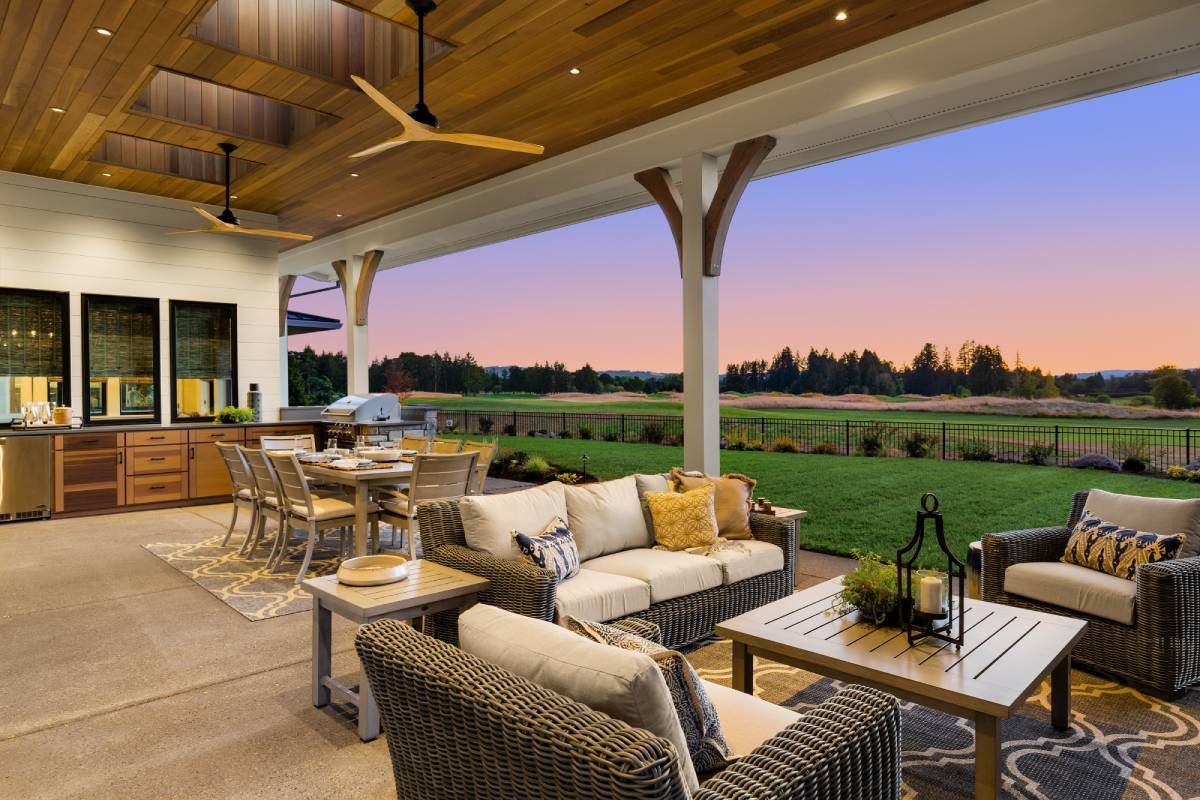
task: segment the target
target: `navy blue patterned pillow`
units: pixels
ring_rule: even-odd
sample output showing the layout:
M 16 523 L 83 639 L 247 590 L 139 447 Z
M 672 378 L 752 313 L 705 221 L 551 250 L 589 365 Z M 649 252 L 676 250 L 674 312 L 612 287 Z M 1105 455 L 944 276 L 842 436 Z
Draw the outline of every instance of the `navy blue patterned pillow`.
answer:
M 532 537 L 514 529 L 513 534 L 517 544 L 525 559 L 536 566 L 554 571 L 560 582 L 568 579 L 578 574 L 580 567 L 578 551 L 574 536 L 560 517 L 555 517 L 537 534 Z

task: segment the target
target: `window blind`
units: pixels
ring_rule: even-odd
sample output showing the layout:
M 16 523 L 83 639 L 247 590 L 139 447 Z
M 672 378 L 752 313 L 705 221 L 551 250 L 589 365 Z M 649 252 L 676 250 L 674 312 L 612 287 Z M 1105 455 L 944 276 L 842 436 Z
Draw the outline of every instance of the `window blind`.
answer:
M 231 378 L 233 367 L 232 361 L 234 314 L 232 306 L 216 304 L 208 305 L 180 304 L 175 307 L 175 373 L 177 378 Z
M 89 298 L 87 305 L 88 323 L 88 364 L 91 377 L 132 377 L 153 376 L 157 374 L 154 358 L 154 344 L 157 333 L 156 317 L 157 301 L 131 298 Z
M 65 325 L 62 299 L 54 293 L 29 293 L 0 290 L 0 351 L 0 374 L 11 376 L 34 376 L 59 377 L 63 375 L 63 340 Z

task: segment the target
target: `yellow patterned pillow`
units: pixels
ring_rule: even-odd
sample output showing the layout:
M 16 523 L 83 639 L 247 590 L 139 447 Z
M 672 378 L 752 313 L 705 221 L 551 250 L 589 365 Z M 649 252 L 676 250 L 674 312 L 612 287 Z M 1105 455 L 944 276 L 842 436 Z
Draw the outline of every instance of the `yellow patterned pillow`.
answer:
M 644 497 L 652 516 L 655 538 L 659 546 L 669 550 L 681 550 L 713 544 L 718 538 L 718 528 L 714 501 L 715 487 L 709 484 L 696 489 L 680 493 L 673 492 L 659 493 L 647 492 Z

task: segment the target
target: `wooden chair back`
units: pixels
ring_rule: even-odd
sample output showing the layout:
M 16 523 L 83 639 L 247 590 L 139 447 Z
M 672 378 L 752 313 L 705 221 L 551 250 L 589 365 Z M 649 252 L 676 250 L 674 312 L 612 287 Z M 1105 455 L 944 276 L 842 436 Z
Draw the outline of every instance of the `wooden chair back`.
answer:
M 260 436 L 260 444 L 264 450 L 281 451 L 289 451 L 302 449 L 312 453 L 315 449 L 315 437 L 311 434 L 302 434 L 291 436 Z
M 240 445 L 235 445 L 241 455 L 248 465 L 260 499 L 278 498 L 280 494 L 276 475 L 271 463 L 266 457 L 264 450 L 247 448 Z
M 470 493 L 475 494 L 482 493 L 487 474 L 491 463 L 495 456 L 498 446 L 496 442 L 476 441 L 466 441 L 463 445 L 463 452 L 478 452 L 479 456 L 475 470 L 474 479 L 470 488 Z
M 257 486 L 248 464 L 240 452 L 240 448 L 237 444 L 222 442 L 215 442 L 219 452 L 228 471 L 235 495 L 242 491 L 246 491 L 252 499 L 257 496 Z
M 282 496 L 281 501 L 292 507 L 305 509 L 308 517 L 313 519 L 314 513 L 311 493 L 299 462 L 293 452 L 277 452 L 264 450 L 265 455 L 274 469 Z
M 454 439 L 446 439 L 434 438 L 431 443 L 430 452 L 436 454 L 456 454 L 462 452 L 463 448 L 463 444 L 462 440 Z
M 402 449 L 414 450 L 422 454 L 427 452 L 432 440 L 428 437 L 405 433 L 402 435 L 401 445 Z
M 415 456 L 407 494 L 411 511 L 417 502 L 428 500 L 456 499 L 466 495 L 478 458 L 478 452 L 451 454 L 431 454 Z

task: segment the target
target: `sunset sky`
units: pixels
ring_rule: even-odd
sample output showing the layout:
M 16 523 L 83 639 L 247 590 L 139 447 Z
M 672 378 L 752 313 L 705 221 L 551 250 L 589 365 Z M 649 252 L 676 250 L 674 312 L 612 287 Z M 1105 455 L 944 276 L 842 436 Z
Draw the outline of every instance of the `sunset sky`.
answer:
M 794 348 L 873 349 L 889 360 L 907 363 L 926 340 L 956 350 L 965 338 L 1000 345 L 1007 356 L 1057 372 L 1147 368 L 1166 363 L 1200 367 L 1200 151 L 1200 76 L 1193 76 L 753 182 L 747 191 L 729 233 L 720 281 L 720 363 L 769 356 L 787 343 Z M 598 369 L 677 371 L 681 368 L 681 299 L 676 254 L 666 225 L 657 208 L 645 208 L 388 271 L 376 278 L 371 304 L 371 358 L 403 351 L 471 353 L 485 366 L 560 360 L 573 369 L 588 361 Z M 344 319 L 340 294 L 332 292 L 293 300 L 292 308 Z M 290 348 L 344 349 L 344 332 L 292 337 Z M 297 292 L 319 285 L 301 278 Z

